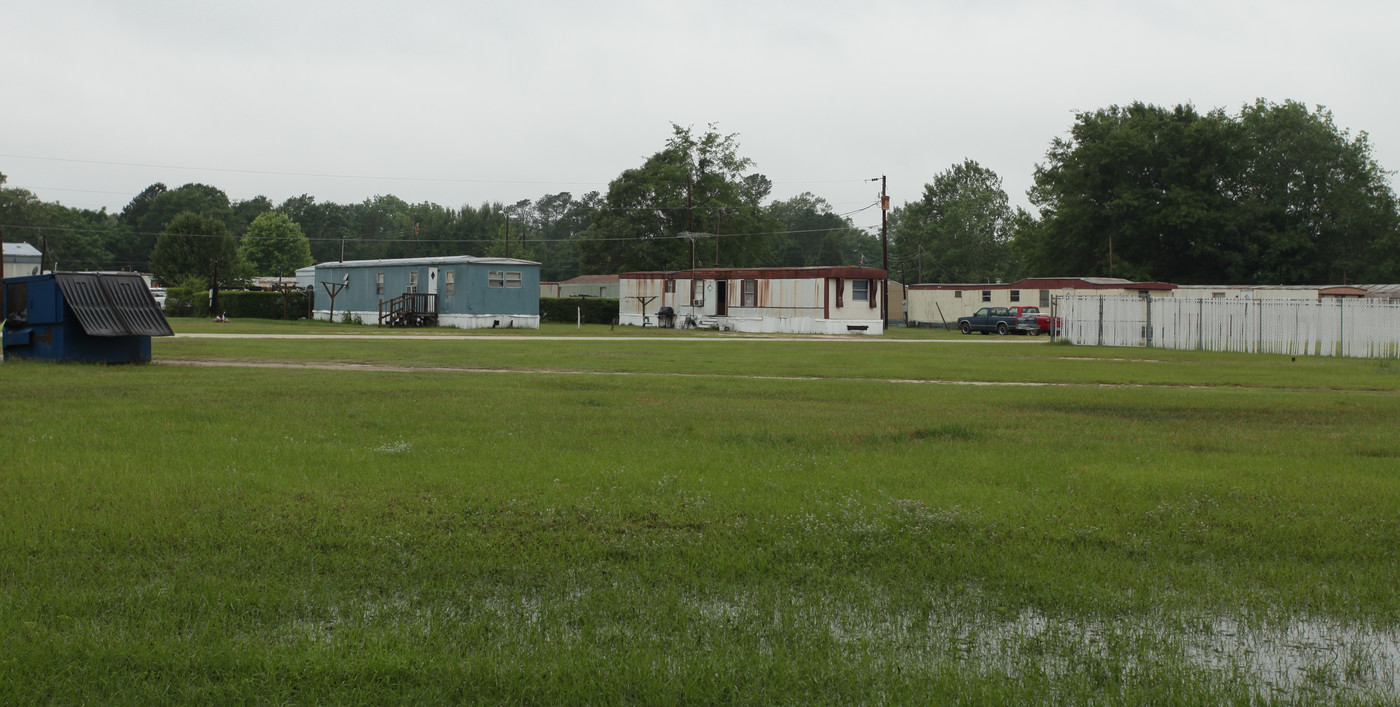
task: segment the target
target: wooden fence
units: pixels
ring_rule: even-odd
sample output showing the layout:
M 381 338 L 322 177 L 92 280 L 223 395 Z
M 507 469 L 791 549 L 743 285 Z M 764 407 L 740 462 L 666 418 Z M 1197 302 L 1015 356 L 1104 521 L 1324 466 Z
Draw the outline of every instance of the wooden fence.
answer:
M 1146 298 L 1134 296 L 1099 296 L 1073 295 L 1058 298 L 1054 305 L 1055 314 L 1063 321 L 1059 335 L 1075 344 L 1297 355 L 1340 356 L 1362 358 L 1400 358 L 1400 304 L 1339 299 L 1315 300 Z

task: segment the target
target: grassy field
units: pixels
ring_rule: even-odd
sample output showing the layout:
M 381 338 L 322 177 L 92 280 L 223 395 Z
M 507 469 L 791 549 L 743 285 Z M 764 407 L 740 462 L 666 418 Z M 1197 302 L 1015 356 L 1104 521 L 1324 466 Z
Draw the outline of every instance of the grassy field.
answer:
M 600 328 L 547 327 L 520 340 L 488 334 L 425 341 L 362 327 L 174 321 L 179 333 L 353 334 L 353 339 L 157 339 L 154 365 L 112 367 L 6 362 L 0 369 L 6 400 L 1 548 L 0 702 L 979 703 L 1394 703 L 1400 692 L 1400 437 L 1400 365 L 1383 362 L 1067 347 L 1034 340 L 903 331 L 885 339 L 736 340 L 718 335 Z

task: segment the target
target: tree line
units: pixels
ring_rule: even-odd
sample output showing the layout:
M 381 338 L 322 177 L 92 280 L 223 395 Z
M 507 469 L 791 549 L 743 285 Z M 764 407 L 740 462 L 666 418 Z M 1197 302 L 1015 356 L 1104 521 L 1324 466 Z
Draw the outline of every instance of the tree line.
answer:
M 987 282 L 1035 276 L 1112 276 L 1193 284 L 1307 284 L 1400 281 L 1400 209 L 1366 137 L 1338 129 L 1326 108 L 1259 100 L 1234 113 L 1136 103 L 1077 114 L 1067 137 L 1053 139 L 1028 195 L 1038 214 L 1011 205 L 998 174 L 969 159 L 935 174 L 918 199 L 895 207 L 889 215 L 891 277 L 904 282 Z M 535 200 L 451 208 L 379 195 L 356 204 L 334 204 L 303 195 L 275 204 L 263 196 L 236 202 L 214 186 L 152 184 L 117 213 L 66 208 L 0 182 L 0 224 L 7 240 L 25 240 L 43 248 L 51 268 L 150 270 L 166 281 L 197 277 L 227 288 L 254 275 L 284 275 L 309 262 L 455 255 L 506 256 L 539 261 L 543 280 L 566 280 L 576 275 L 717 266 L 879 265 L 880 240 L 812 193 L 773 201 L 770 181 L 741 153 L 736 135 L 673 125 L 672 135 L 658 152 L 612 180 L 604 192 L 547 194 Z

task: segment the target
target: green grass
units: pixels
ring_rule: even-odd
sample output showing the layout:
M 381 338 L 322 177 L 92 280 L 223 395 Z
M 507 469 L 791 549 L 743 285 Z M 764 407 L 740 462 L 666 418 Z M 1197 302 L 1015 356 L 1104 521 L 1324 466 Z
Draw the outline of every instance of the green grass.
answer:
M 1385 702 L 1396 699 L 1400 469 L 1400 377 L 1376 362 L 1088 349 L 1011 341 L 505 341 L 480 336 L 448 341 L 158 339 L 154 357 L 504 369 L 495 373 L 147 365 L 110 367 L 6 362 L 0 369 L 7 400 L 0 518 L 1 702 L 499 702 L 1058 703 Z M 972 386 L 890 381 L 1036 380 L 1069 386 Z

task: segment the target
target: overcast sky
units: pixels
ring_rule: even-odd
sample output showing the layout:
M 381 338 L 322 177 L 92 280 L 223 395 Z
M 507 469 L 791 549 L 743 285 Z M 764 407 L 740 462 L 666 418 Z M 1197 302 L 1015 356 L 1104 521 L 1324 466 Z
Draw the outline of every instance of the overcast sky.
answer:
M 241 200 L 264 194 L 277 203 L 305 192 L 324 202 L 354 203 L 381 193 L 453 207 L 534 199 L 549 193 L 604 191 L 608 181 L 662 148 L 673 123 L 737 134 L 742 154 L 775 183 L 775 199 L 811 191 L 845 214 L 875 203 L 882 174 L 895 205 L 915 200 L 935 174 L 968 157 L 999 173 L 1013 202 L 1020 205 L 1051 140 L 1068 132 L 1076 112 L 1136 101 L 1236 111 L 1258 97 L 1325 105 L 1341 128 L 1369 133 L 1376 159 L 1387 169 L 1400 169 L 1399 3 L 1375 1 L 1032 2 L 846 1 L 623 2 L 606 0 L 542 2 L 177 1 L 6 1 L 0 28 L 0 173 L 47 201 L 117 211 L 149 184 L 208 183 Z M 878 226 L 874 208 L 851 215 L 859 226 Z

